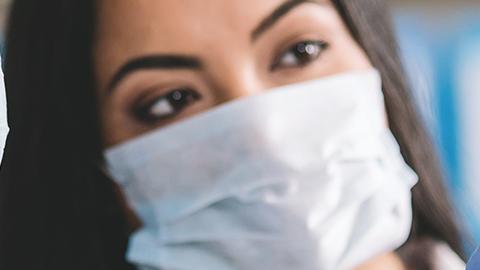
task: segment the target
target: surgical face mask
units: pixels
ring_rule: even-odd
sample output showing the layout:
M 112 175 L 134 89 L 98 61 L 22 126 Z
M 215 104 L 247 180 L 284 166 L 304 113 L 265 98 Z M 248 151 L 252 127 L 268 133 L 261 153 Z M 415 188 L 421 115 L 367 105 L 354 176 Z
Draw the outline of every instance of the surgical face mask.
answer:
M 9 128 L 7 122 L 7 109 L 5 93 L 4 77 L 0 67 L 0 162 L 1 162 L 3 155 L 6 139 L 9 131 Z M 1 59 L 0 57 L 0 61 L 1 63 Z
M 411 189 L 417 180 L 415 173 L 405 164 L 395 140 L 387 126 L 380 76 L 376 70 L 370 70 L 343 74 L 267 90 L 259 94 L 235 100 L 107 150 L 105 154 L 109 173 L 121 185 L 131 207 L 143 221 L 143 227 L 132 234 L 126 258 L 141 269 L 184 270 L 290 270 L 294 269 L 311 270 L 352 269 L 386 252 L 393 251 L 405 242 L 409 234 L 412 220 Z

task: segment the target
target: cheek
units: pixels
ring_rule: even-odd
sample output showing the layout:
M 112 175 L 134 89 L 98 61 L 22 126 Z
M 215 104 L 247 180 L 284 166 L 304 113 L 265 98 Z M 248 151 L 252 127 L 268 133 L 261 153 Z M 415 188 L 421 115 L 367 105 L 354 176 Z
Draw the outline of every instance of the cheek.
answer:
M 331 70 L 332 68 L 332 73 L 353 70 L 362 70 L 372 68 L 372 65 L 368 57 L 365 52 L 356 41 L 351 34 L 350 31 L 336 10 L 332 6 L 327 15 L 329 20 L 323 22 L 331 45 L 328 59 Z
M 115 110 L 115 106 L 114 106 L 109 102 L 104 102 L 100 111 L 101 115 L 102 124 L 102 136 L 104 147 L 108 147 L 115 144 L 122 138 L 129 135 L 122 131 L 125 129 L 119 128 L 119 123 L 125 122 L 123 118 L 123 114 L 122 114 Z
M 358 44 L 353 38 L 350 34 L 347 29 L 340 29 L 334 36 L 332 39 L 332 44 L 330 54 L 330 63 L 331 67 L 335 72 L 339 72 L 351 70 L 362 70 L 372 68 L 372 65 L 365 52 Z
M 119 103 L 112 99 L 108 101 L 101 102 L 101 106 L 100 110 L 101 118 L 102 138 L 104 147 L 112 146 L 121 142 L 135 137 L 136 135 L 145 131 L 143 127 L 131 119 L 130 115 L 122 109 L 123 107 L 117 104 Z
M 337 69 L 342 71 L 347 70 L 359 70 L 372 68 L 372 65 L 363 49 L 353 40 L 353 38 L 346 34 L 339 34 L 334 40 L 334 44 L 332 47 L 332 57 L 334 62 L 333 65 Z

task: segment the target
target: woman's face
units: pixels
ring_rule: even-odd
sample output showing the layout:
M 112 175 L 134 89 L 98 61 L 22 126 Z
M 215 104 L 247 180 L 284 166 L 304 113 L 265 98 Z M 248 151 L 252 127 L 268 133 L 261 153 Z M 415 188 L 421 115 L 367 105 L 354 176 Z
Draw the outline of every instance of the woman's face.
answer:
M 347 71 L 371 68 L 371 64 L 363 51 L 353 39 L 341 18 L 330 1 L 274 0 L 161 0 L 104 0 L 99 3 L 98 26 L 95 50 L 96 71 L 104 140 L 106 147 L 125 141 L 148 131 L 171 124 L 230 100 L 257 93 L 275 87 Z
M 103 0 L 99 3 L 98 26 L 95 50 L 96 73 L 105 148 L 117 144 L 154 129 L 163 127 L 237 98 L 259 93 L 275 87 L 348 71 L 367 69 L 372 67 L 365 53 L 354 40 L 332 3 L 327 0 L 161 0 Z M 397 255 L 386 254 L 367 264 L 362 269 L 404 269 Z M 140 225 L 133 212 L 128 211 L 133 227 Z

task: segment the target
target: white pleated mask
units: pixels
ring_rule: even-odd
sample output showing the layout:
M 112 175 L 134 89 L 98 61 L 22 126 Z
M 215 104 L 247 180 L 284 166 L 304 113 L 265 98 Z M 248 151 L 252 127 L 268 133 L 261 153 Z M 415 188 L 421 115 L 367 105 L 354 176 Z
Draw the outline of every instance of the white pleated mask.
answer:
M 395 250 L 405 242 L 410 232 L 412 219 L 411 190 L 418 178 L 405 163 L 393 136 L 388 129 L 379 73 L 374 70 L 347 73 L 263 91 L 259 94 L 237 99 L 109 149 L 105 153 L 109 173 L 122 187 L 130 206 L 142 220 L 144 226 L 131 236 L 126 258 L 141 269 L 184 270 L 319 270 L 352 269 L 383 253 Z

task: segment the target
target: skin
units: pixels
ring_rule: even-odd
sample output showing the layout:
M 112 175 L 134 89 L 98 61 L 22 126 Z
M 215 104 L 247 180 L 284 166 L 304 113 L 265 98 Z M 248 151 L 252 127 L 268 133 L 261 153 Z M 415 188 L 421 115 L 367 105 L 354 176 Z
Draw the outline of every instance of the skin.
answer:
M 343 72 L 368 69 L 372 66 L 365 53 L 353 39 L 338 13 L 329 1 L 316 0 L 296 5 L 259 32 L 258 26 L 287 0 L 206 0 L 202 1 L 192 0 L 104 0 L 99 2 L 98 27 L 95 48 L 95 70 L 102 123 L 104 146 L 109 147 L 133 138 L 152 130 L 167 126 L 226 102 L 239 98 L 260 93 L 274 87 L 318 78 Z M 143 68 L 132 70 L 118 77 L 119 71 L 132 60 L 152 55 L 169 55 L 195 57 L 203 63 L 195 68 Z M 404 269 L 399 257 L 393 252 L 378 257 L 357 269 Z M 302 53 L 295 49 L 297 45 L 304 44 L 310 53 Z M 138 225 L 132 212 L 130 212 L 134 226 Z

